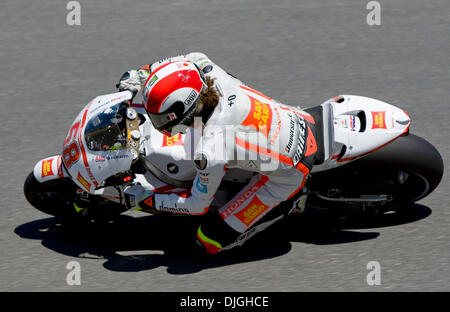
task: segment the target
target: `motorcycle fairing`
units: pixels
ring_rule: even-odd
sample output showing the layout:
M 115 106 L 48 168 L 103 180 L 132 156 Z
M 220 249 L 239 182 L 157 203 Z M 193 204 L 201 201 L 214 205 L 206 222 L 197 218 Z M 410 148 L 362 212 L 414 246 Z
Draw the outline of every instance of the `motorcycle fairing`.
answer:
M 405 111 L 390 104 L 371 98 L 353 95 L 339 95 L 328 100 L 321 104 L 323 109 L 324 157 L 325 161 L 321 164 L 314 167 L 312 171 L 315 172 L 326 170 L 342 165 L 375 151 L 392 142 L 402 135 L 409 131 L 410 119 Z

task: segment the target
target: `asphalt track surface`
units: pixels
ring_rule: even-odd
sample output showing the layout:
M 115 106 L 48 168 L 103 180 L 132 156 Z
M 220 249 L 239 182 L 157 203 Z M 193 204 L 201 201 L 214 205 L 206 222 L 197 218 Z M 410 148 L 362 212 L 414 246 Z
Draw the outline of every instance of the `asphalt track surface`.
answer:
M 0 99 L 1 103 L 0 212 L 0 290 L 7 291 L 450 291 L 450 229 L 449 175 L 445 174 L 440 186 L 429 196 L 411 208 L 406 216 L 379 219 L 369 224 L 352 224 L 338 232 L 330 232 L 324 222 L 296 220 L 283 224 L 232 255 L 215 260 L 194 258 L 186 247 L 193 229 L 183 218 L 162 219 L 138 213 L 127 214 L 116 223 L 101 229 L 79 228 L 58 225 L 54 219 L 32 208 L 25 200 L 22 190 L 24 179 L 39 159 L 59 153 L 62 142 L 73 119 L 85 104 L 97 95 L 113 92 L 115 83 L 123 72 L 171 55 L 201 50 L 218 64 L 255 88 L 287 104 L 307 107 L 319 104 L 337 94 L 356 94 L 377 98 L 406 109 L 412 119 L 412 133 L 422 136 L 439 149 L 448 168 L 450 154 L 449 71 L 449 21 L 450 5 L 448 0 L 418 0 L 381 1 L 381 26 L 367 26 L 367 1 L 299 1 L 293 0 L 271 1 L 118 1 L 81 1 L 81 26 L 66 25 L 67 1 L 43 0 L 30 1 L 2 0 L 0 4 Z M 74 260 L 81 264 L 81 286 L 70 286 L 66 284 L 67 263 Z M 378 261 L 381 266 L 381 286 L 369 286 L 366 281 L 369 261 Z

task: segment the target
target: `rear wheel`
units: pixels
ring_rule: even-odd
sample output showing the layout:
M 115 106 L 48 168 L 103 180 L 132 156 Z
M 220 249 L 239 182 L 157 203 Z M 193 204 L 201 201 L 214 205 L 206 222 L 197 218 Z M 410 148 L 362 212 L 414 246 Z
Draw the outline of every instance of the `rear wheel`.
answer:
M 309 198 L 308 205 L 313 208 L 320 209 L 326 208 L 342 214 L 357 213 L 367 213 L 376 214 L 399 210 L 427 196 L 438 186 L 443 174 L 443 161 L 438 151 L 427 141 L 415 135 L 408 135 L 400 138 L 389 145 L 377 151 L 351 163 L 335 169 L 313 175 L 308 182 L 310 189 L 313 193 Z

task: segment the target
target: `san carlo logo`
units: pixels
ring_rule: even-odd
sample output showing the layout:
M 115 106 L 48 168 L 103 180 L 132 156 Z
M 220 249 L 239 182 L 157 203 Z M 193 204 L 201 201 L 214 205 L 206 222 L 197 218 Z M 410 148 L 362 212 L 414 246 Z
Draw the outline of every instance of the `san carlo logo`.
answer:
M 383 111 L 378 111 L 380 112 L 371 112 L 373 121 L 372 129 L 386 129 L 385 114 L 387 112 Z
M 272 111 L 270 105 L 266 103 L 263 103 L 250 96 L 249 96 L 251 103 L 251 108 L 249 113 L 245 120 L 242 123 L 242 125 L 254 128 L 261 133 L 267 138 L 270 131 L 272 120 Z
M 183 145 L 182 135 L 183 134 L 179 133 L 175 135 L 170 137 L 165 135 L 163 137 L 162 147 L 173 146 L 179 145 Z
M 247 226 L 248 226 L 259 216 L 266 210 L 270 207 L 261 202 L 257 196 L 255 196 L 248 206 L 243 209 L 234 215 L 241 221 Z

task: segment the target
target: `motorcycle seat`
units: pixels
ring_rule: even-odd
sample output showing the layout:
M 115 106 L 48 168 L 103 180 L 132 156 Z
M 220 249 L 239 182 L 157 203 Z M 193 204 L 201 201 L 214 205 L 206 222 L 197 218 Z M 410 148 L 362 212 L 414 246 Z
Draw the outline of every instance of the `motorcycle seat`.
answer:
M 303 109 L 312 116 L 315 122 L 316 139 L 317 149 L 315 158 L 314 165 L 318 165 L 322 164 L 325 160 L 324 138 L 323 107 L 321 106 L 317 106 Z

